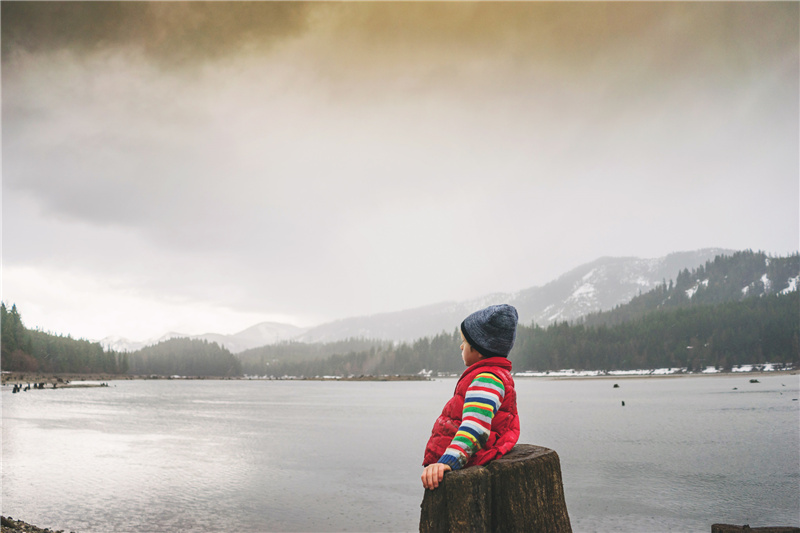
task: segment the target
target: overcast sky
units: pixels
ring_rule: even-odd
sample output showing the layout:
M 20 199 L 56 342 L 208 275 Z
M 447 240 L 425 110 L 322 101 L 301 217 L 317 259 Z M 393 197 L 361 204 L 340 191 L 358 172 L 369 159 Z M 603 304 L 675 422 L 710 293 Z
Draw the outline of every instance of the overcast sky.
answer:
M 267 319 L 301 325 L 543 285 L 572 268 L 602 256 L 656 257 L 706 247 L 761 250 L 781 256 L 799 249 L 798 3 L 275 3 L 2 3 L 2 299 L 17 305 L 27 326 L 94 339 L 116 334 L 140 341 L 169 331 L 233 333 Z

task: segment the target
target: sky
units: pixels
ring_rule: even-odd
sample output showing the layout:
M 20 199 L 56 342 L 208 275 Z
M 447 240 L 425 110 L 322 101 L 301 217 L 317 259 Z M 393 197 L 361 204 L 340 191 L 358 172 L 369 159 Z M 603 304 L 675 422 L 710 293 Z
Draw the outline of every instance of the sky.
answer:
M 2 301 L 17 305 L 26 327 L 91 339 L 118 336 L 144 341 L 167 332 L 231 334 L 265 320 L 309 326 L 335 319 L 391 311 L 543 285 L 571 269 L 604 256 L 652 257 L 709 247 L 762 250 L 777 256 L 796 252 L 800 246 L 799 3 L 632 3 L 152 2 L 2 2 Z

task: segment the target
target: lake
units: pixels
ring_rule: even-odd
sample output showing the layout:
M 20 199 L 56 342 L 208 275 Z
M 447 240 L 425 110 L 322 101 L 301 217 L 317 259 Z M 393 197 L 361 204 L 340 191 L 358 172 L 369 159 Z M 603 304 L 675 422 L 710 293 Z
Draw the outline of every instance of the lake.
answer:
M 185 380 L 111 381 L 109 387 L 36 391 L 12 394 L 9 385 L 2 389 L 2 513 L 37 525 L 82 533 L 136 532 L 417 531 L 423 489 L 419 478 L 423 449 L 436 416 L 451 395 L 456 379 L 440 379 L 428 382 L 198 381 Z M 800 401 L 800 375 L 763 375 L 555 380 L 540 378 L 517 378 L 522 442 L 553 448 L 560 455 L 568 509 L 575 532 L 710 531 L 711 523 L 800 526 Z

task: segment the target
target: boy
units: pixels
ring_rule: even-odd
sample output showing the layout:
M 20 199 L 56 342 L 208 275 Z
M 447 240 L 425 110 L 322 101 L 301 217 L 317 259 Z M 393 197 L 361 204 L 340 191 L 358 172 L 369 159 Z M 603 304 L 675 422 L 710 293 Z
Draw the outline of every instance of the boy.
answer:
M 471 314 L 461 323 L 462 357 L 467 368 L 457 383 L 454 394 L 435 423 L 425 451 L 422 485 L 427 489 L 436 489 L 447 471 L 484 464 L 507 453 L 517 442 L 520 432 L 514 383 L 510 373 L 512 366 L 507 357 L 514 344 L 518 315 L 514 306 L 504 304 L 491 306 Z

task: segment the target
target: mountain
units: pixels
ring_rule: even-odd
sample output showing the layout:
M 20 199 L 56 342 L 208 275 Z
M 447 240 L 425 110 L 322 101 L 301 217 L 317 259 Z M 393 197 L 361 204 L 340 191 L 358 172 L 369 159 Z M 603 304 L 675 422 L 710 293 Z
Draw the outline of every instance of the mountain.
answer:
M 134 341 L 120 336 L 108 336 L 96 341 L 106 350 L 119 352 L 130 351 L 134 351 L 142 348 L 147 345 L 147 343 Z
M 304 333 L 307 329 L 287 324 L 272 322 L 263 322 L 231 335 L 209 333 L 190 337 L 216 342 L 234 353 L 238 353 L 248 349 L 269 344 L 276 344 L 282 341 L 290 340 Z
M 459 302 L 443 302 L 401 311 L 354 317 L 334 321 L 305 329 L 285 324 L 265 322 L 231 335 L 210 333 L 192 336 L 172 333 L 144 342 L 133 342 L 123 339 L 110 337 L 99 342 L 104 346 L 121 351 L 133 351 L 171 338 L 180 337 L 203 339 L 217 343 L 234 353 L 286 340 L 302 342 L 332 342 L 355 338 L 410 341 L 444 332 L 453 332 L 465 317 L 476 310 L 496 303 L 509 303 L 518 309 L 521 324 L 535 323 L 543 327 L 557 321 L 571 321 L 588 314 L 611 309 L 676 277 L 683 270 L 696 268 L 720 255 L 735 253 L 731 250 L 710 248 L 694 251 L 673 253 L 663 257 L 652 259 L 604 257 L 578 267 L 541 287 L 533 287 L 513 293 L 495 293 Z
M 120 337 L 107 337 L 98 342 L 107 349 L 118 351 L 137 351 L 147 346 L 151 346 L 175 338 L 184 338 L 205 340 L 216 343 L 234 353 L 241 352 L 248 349 L 292 339 L 304 333 L 307 329 L 287 324 L 272 322 L 262 322 L 237 333 L 228 335 L 215 333 L 207 333 L 199 335 L 190 335 L 174 332 L 170 332 L 157 338 L 139 342 Z
M 295 339 L 305 342 L 329 342 L 355 337 L 408 341 L 455 330 L 465 317 L 476 310 L 492 304 L 508 303 L 516 307 L 520 316 L 520 323 L 546 326 L 556 321 L 574 320 L 587 314 L 610 309 L 675 278 L 682 270 L 694 268 L 720 255 L 734 253 L 730 250 L 711 248 L 688 252 L 680 252 L 653 259 L 604 257 L 576 268 L 543 286 L 530 288 L 514 293 L 496 293 L 461 302 L 445 302 L 407 310 L 338 320 L 311 328 Z
M 568 369 L 591 371 L 666 369 L 673 371 L 705 371 L 710 367 L 731 372 L 735 366 L 771 364 L 775 368 L 796 368 L 798 364 L 800 309 L 800 254 L 783 257 L 770 257 L 763 253 L 748 251 L 718 256 L 695 268 L 680 270 L 675 280 L 662 279 L 656 287 L 609 311 L 594 313 L 571 322 L 559 321 L 546 326 L 520 324 L 511 357 L 517 371 L 541 372 Z M 449 332 L 421 338 L 411 343 L 361 341 L 363 346 L 344 346 L 340 343 L 291 343 L 261 347 L 240 354 L 243 371 L 249 375 L 302 376 L 405 375 L 437 372 L 456 373 L 463 369 L 458 353 L 459 335 L 454 328 Z M 564 276 L 562 290 L 573 289 L 561 309 L 566 309 L 586 295 L 604 296 L 599 287 L 608 284 L 607 277 L 615 276 L 611 284 L 629 291 L 642 284 L 643 274 L 654 275 L 663 261 L 644 262 L 602 259 Z M 427 311 L 440 313 L 448 309 L 443 306 L 431 306 Z
M 748 250 L 718 257 L 691 270 L 683 269 L 674 281 L 670 280 L 669 285 L 665 282 L 649 292 L 635 297 L 628 303 L 605 312 L 592 313 L 582 317 L 581 322 L 587 326 L 600 325 L 613 325 L 638 319 L 651 312 L 663 310 L 679 309 L 741 301 L 750 298 L 761 298 L 774 294 L 784 295 L 797 291 L 800 278 L 800 257 L 797 253 L 784 257 L 770 257 L 762 252 L 753 252 Z

